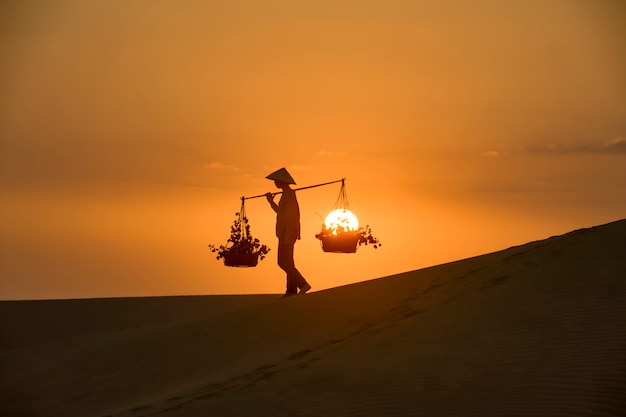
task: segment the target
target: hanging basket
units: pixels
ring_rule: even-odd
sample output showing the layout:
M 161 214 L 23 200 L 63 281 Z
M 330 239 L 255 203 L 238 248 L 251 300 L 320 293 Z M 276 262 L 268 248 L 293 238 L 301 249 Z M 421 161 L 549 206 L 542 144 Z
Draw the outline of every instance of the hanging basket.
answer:
M 232 267 L 255 267 L 258 263 L 259 254 L 249 253 L 228 253 L 224 255 L 224 262 L 225 266 Z
M 322 225 L 322 231 L 314 236 L 321 241 L 321 246 L 324 252 L 341 253 L 356 253 L 358 246 L 372 244 L 375 249 L 380 245 L 378 239 L 372 236 L 370 226 L 362 227 L 358 227 L 358 221 L 349 208 L 344 179 L 342 183 L 339 195 L 331 213 L 329 216 L 337 214 L 337 218 L 333 221 L 326 220 Z
M 217 253 L 216 260 L 224 259 L 225 266 L 232 267 L 254 267 L 258 264 L 259 260 L 263 260 L 265 256 L 270 250 L 266 245 L 262 245 L 258 238 L 253 238 L 250 232 L 250 227 L 245 212 L 244 197 L 242 197 L 241 210 L 236 214 L 237 218 L 231 227 L 231 234 L 226 245 L 221 245 L 217 246 L 212 244 L 209 245 L 210 251 Z
M 355 253 L 357 249 L 360 238 L 358 232 L 355 231 L 351 232 L 346 232 L 335 234 L 327 235 L 320 238 L 323 251 L 325 252 L 342 253 Z

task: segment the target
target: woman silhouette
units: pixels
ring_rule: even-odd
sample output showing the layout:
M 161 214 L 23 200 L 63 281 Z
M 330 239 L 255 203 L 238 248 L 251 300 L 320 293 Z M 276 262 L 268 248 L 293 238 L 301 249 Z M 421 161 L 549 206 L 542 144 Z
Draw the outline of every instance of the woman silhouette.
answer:
M 274 195 L 267 192 L 266 197 L 273 210 L 277 213 L 276 228 L 276 235 L 278 238 L 278 249 L 277 254 L 279 267 L 286 272 L 286 296 L 306 293 L 312 288 L 296 268 L 294 260 L 294 248 L 296 240 L 300 239 L 300 217 L 298 201 L 295 194 L 295 190 L 291 189 L 290 184 L 295 184 L 294 180 L 285 168 L 281 168 L 265 177 L 274 181 L 275 185 L 282 190 L 282 195 L 277 205 L 274 201 Z

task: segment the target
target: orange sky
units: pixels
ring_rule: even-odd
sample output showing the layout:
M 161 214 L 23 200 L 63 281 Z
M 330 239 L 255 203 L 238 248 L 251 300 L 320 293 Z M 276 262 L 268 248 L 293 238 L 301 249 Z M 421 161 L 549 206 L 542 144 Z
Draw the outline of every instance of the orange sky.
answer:
M 366 246 L 353 255 L 324 254 L 314 236 L 339 193 L 339 184 L 300 192 L 303 238 L 296 246 L 296 263 L 316 290 L 411 270 L 479 254 L 626 217 L 626 28 L 626 7 L 622 1 L 294 1 L 68 1 L 4 1 L 0 6 L 0 280 L 0 299 L 61 298 L 152 295 L 283 292 L 285 279 L 275 262 L 274 214 L 262 198 L 246 202 L 253 233 L 274 249 L 256 269 L 232 269 L 215 260 L 206 245 L 225 243 L 241 196 L 276 190 L 264 176 L 284 165 L 302 186 L 345 178 L 350 205 L 362 223 L 369 223 L 384 245 L 378 251 Z

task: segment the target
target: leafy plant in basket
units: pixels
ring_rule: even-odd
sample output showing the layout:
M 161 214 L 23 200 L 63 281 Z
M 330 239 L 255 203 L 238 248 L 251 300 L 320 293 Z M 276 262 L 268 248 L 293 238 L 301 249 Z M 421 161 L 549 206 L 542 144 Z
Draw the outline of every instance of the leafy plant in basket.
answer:
M 321 241 L 323 252 L 350 253 L 355 253 L 357 249 L 360 245 L 372 245 L 375 249 L 382 245 L 379 240 L 373 235 L 369 225 L 355 229 L 351 229 L 346 226 L 341 226 L 333 228 L 328 228 L 326 224 L 322 224 L 322 231 L 314 236 Z
M 253 267 L 257 265 L 259 260 L 264 259 L 266 254 L 271 250 L 265 244 L 261 244 L 259 239 L 252 236 L 250 232 L 250 226 L 247 218 L 245 214 L 244 200 L 242 197 L 242 203 L 241 210 L 235 214 L 237 217 L 231 226 L 231 232 L 226 244 L 217 246 L 210 244 L 209 247 L 212 252 L 217 253 L 216 260 L 224 259 L 224 265 L 232 267 Z

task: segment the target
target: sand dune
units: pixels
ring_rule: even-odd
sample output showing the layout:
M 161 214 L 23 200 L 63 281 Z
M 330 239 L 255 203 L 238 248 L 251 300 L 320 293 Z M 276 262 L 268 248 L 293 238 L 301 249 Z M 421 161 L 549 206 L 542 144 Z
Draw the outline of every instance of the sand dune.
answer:
M 425 269 L 286 299 L 274 295 L 183 297 L 22 302 L 1 302 L 0 416 L 162 416 L 167 417 L 234 416 L 626 416 L 626 219 L 606 225 L 582 230 L 490 254 Z

